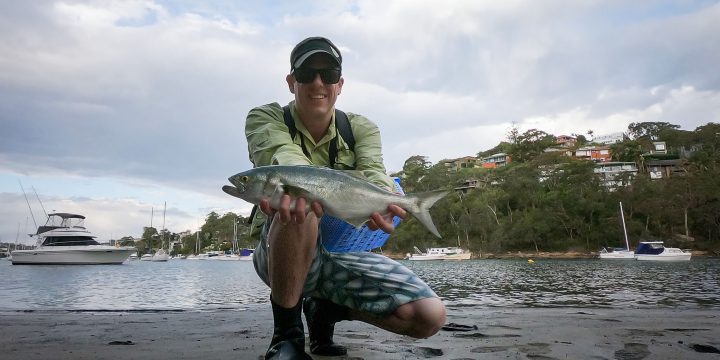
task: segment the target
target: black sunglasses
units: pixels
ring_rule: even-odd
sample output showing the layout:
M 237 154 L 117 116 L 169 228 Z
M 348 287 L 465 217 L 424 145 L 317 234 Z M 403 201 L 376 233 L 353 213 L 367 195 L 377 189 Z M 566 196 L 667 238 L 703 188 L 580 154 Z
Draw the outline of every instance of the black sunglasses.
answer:
M 328 84 L 335 84 L 339 82 L 341 75 L 341 69 L 339 68 L 314 69 L 310 68 L 296 68 L 292 71 L 297 82 L 305 84 L 313 82 L 317 74 L 319 74 L 323 83 Z

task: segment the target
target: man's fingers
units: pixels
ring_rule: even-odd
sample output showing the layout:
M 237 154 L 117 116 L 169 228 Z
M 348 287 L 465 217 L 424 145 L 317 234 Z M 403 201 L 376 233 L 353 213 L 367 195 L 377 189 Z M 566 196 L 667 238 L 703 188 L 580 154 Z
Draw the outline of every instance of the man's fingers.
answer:
M 279 215 L 282 223 L 285 224 L 291 220 L 291 213 L 290 209 L 291 199 L 289 195 L 283 195 L 281 198 L 278 210 Z
M 402 219 L 406 219 L 407 215 L 407 213 L 404 209 L 397 205 L 393 204 L 389 205 L 387 210 L 392 214 L 401 218 Z
M 322 205 L 318 202 L 312 202 L 311 206 L 311 210 L 315 213 L 316 217 L 319 219 L 323 216 L 324 212 Z
M 391 233 L 394 229 L 394 226 L 392 221 L 390 217 L 389 222 L 384 216 L 377 212 L 376 212 L 371 215 L 371 219 L 379 229 L 380 229 L 387 233 Z
M 295 205 L 294 214 L 295 220 L 294 218 L 295 223 L 300 224 L 304 223 L 306 215 L 305 209 L 306 207 L 306 200 L 303 198 L 297 198 L 295 201 Z

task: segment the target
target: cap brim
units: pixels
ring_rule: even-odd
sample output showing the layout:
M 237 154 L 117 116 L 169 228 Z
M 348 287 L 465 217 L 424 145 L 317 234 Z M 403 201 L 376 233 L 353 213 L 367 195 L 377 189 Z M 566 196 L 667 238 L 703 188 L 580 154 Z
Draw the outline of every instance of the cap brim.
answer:
M 320 49 L 315 49 L 317 50 L 313 50 L 309 51 L 298 58 L 293 65 L 294 68 L 300 67 L 309 57 L 315 54 L 320 53 L 324 53 L 328 55 L 332 58 L 335 63 L 339 65 L 339 61 L 337 59 L 334 54 L 333 54 L 328 51 Z

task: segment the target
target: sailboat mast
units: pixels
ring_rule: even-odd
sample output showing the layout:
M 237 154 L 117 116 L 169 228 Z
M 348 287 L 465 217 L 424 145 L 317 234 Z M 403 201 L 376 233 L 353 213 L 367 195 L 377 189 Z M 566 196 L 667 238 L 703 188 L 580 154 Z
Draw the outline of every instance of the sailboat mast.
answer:
M 166 206 L 166 202 L 164 202 L 163 219 L 163 225 L 162 230 L 163 232 L 161 238 L 161 248 L 164 248 L 165 236 L 166 231 L 165 230 L 165 224 Z M 169 245 L 168 247 L 168 252 L 169 250 Z
M 623 208 L 622 206 L 622 202 L 619 202 L 620 210 L 621 217 L 622 221 L 623 228 L 627 251 L 630 251 L 628 238 L 625 221 Z

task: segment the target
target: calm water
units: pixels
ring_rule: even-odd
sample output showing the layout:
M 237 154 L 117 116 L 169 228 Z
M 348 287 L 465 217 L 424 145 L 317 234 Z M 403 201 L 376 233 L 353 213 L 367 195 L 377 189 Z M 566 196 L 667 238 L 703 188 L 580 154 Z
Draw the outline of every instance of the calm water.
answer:
M 534 265 L 520 260 L 491 260 L 452 262 L 404 262 L 432 286 L 449 306 L 514 307 L 594 307 L 627 308 L 649 307 L 720 308 L 720 260 L 694 259 L 688 263 L 660 263 L 629 261 L 570 260 L 538 260 Z M 223 309 L 241 309 L 250 304 L 268 302 L 269 291 L 256 275 L 251 262 L 174 260 L 164 263 L 133 261 L 123 265 L 89 266 L 14 266 L 5 260 L 0 260 L 0 311 L 31 310 L 172 310 L 201 311 Z

